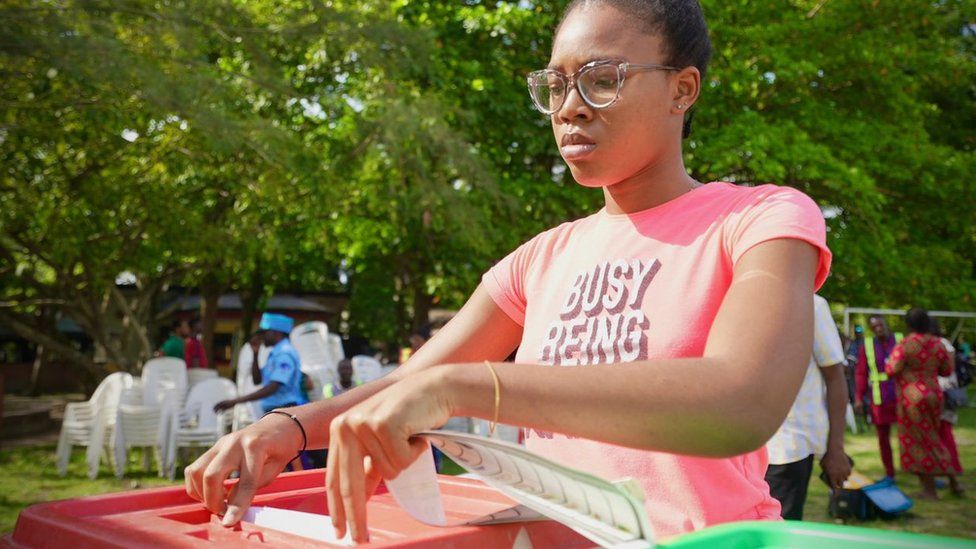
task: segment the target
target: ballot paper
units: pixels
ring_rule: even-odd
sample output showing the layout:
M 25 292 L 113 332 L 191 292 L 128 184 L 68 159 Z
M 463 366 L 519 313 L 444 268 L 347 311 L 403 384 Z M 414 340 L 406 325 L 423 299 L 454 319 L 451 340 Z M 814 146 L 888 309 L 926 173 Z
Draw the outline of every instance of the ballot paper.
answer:
M 425 431 L 415 436 L 426 440 L 479 479 L 520 504 L 514 507 L 468 521 L 462 524 L 486 524 L 539 519 L 543 517 L 558 521 L 603 547 L 653 547 L 653 538 L 643 506 L 643 495 L 638 484 L 630 479 L 612 483 L 589 474 L 562 466 L 532 453 L 520 446 L 499 440 L 448 431 Z M 418 521 L 435 526 L 455 526 L 447 521 L 430 452 L 424 452 L 414 463 L 393 480 L 386 481 L 387 488 L 399 504 Z
M 268 507 L 249 507 L 241 521 L 265 528 L 276 530 L 340 546 L 354 546 L 348 528 L 344 537 L 338 538 L 329 518 L 318 514 Z

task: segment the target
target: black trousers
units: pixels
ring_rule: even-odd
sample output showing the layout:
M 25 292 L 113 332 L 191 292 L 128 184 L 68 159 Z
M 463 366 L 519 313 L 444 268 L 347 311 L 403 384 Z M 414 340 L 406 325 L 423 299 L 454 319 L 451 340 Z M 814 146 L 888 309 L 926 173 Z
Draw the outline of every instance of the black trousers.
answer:
M 809 455 L 808 457 L 799 461 L 780 465 L 769 465 L 764 479 L 769 484 L 771 495 L 781 503 L 782 507 L 781 517 L 788 520 L 802 520 L 805 501 L 813 467 L 814 455 Z

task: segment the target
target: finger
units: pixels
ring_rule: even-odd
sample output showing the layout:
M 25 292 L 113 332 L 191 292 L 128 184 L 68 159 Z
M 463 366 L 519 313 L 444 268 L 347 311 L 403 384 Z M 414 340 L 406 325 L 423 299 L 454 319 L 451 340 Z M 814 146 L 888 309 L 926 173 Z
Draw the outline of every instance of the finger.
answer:
M 366 479 L 365 488 L 365 496 L 368 501 L 375 492 L 383 477 L 377 468 L 373 465 L 372 460 L 368 455 L 364 460 L 364 466 Z
M 338 465 L 338 457 L 340 444 L 336 433 L 334 430 L 330 436 L 330 445 L 327 458 L 326 481 L 326 489 L 328 510 L 337 538 L 341 538 L 345 535 L 346 525 L 345 515 L 339 490 L 339 481 L 340 473 Z
M 210 511 L 222 516 L 226 510 L 226 488 L 224 482 L 234 470 L 240 470 L 241 456 L 239 445 L 232 445 L 225 451 L 217 454 L 204 471 L 202 484 L 203 490 L 203 502 Z
M 199 501 L 203 501 L 202 482 L 203 473 L 210 462 L 219 450 L 219 443 L 209 449 L 191 464 L 184 469 L 184 482 L 187 493 L 190 497 Z
M 360 543 L 368 541 L 366 525 L 365 494 L 365 475 L 363 467 L 363 460 L 364 456 L 358 440 L 350 440 L 348 444 L 342 444 L 337 460 L 340 469 L 339 490 L 353 542 Z
M 412 464 L 422 453 L 431 451 L 430 445 L 424 438 L 411 438 L 409 441 L 409 449 L 408 464 Z
M 268 465 L 262 447 L 256 442 L 245 445 L 241 462 L 239 482 L 232 488 L 227 501 L 227 509 L 222 522 L 222 526 L 232 526 L 238 523 L 247 509 L 250 505 L 256 489 L 264 485 L 265 476 L 264 472 Z

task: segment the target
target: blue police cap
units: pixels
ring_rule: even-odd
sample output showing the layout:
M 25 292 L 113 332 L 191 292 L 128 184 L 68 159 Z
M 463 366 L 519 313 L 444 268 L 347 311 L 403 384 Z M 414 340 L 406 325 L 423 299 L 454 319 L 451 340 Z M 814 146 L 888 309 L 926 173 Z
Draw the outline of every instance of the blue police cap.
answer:
M 288 334 L 290 333 L 294 325 L 294 320 L 286 315 L 271 313 L 264 313 L 261 318 L 259 326 L 259 330 L 272 330 Z

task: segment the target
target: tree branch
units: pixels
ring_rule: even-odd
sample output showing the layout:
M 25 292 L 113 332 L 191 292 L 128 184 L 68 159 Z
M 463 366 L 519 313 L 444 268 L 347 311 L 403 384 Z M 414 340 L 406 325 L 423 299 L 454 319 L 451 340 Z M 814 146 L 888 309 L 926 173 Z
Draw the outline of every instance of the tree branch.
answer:
M 52 351 L 62 356 L 70 362 L 83 368 L 94 376 L 99 377 L 104 373 L 101 367 L 86 355 L 78 351 L 58 337 L 48 334 L 27 322 L 21 317 L 0 309 L 0 322 L 10 328 L 14 333 L 23 338 L 45 347 L 48 351 Z

